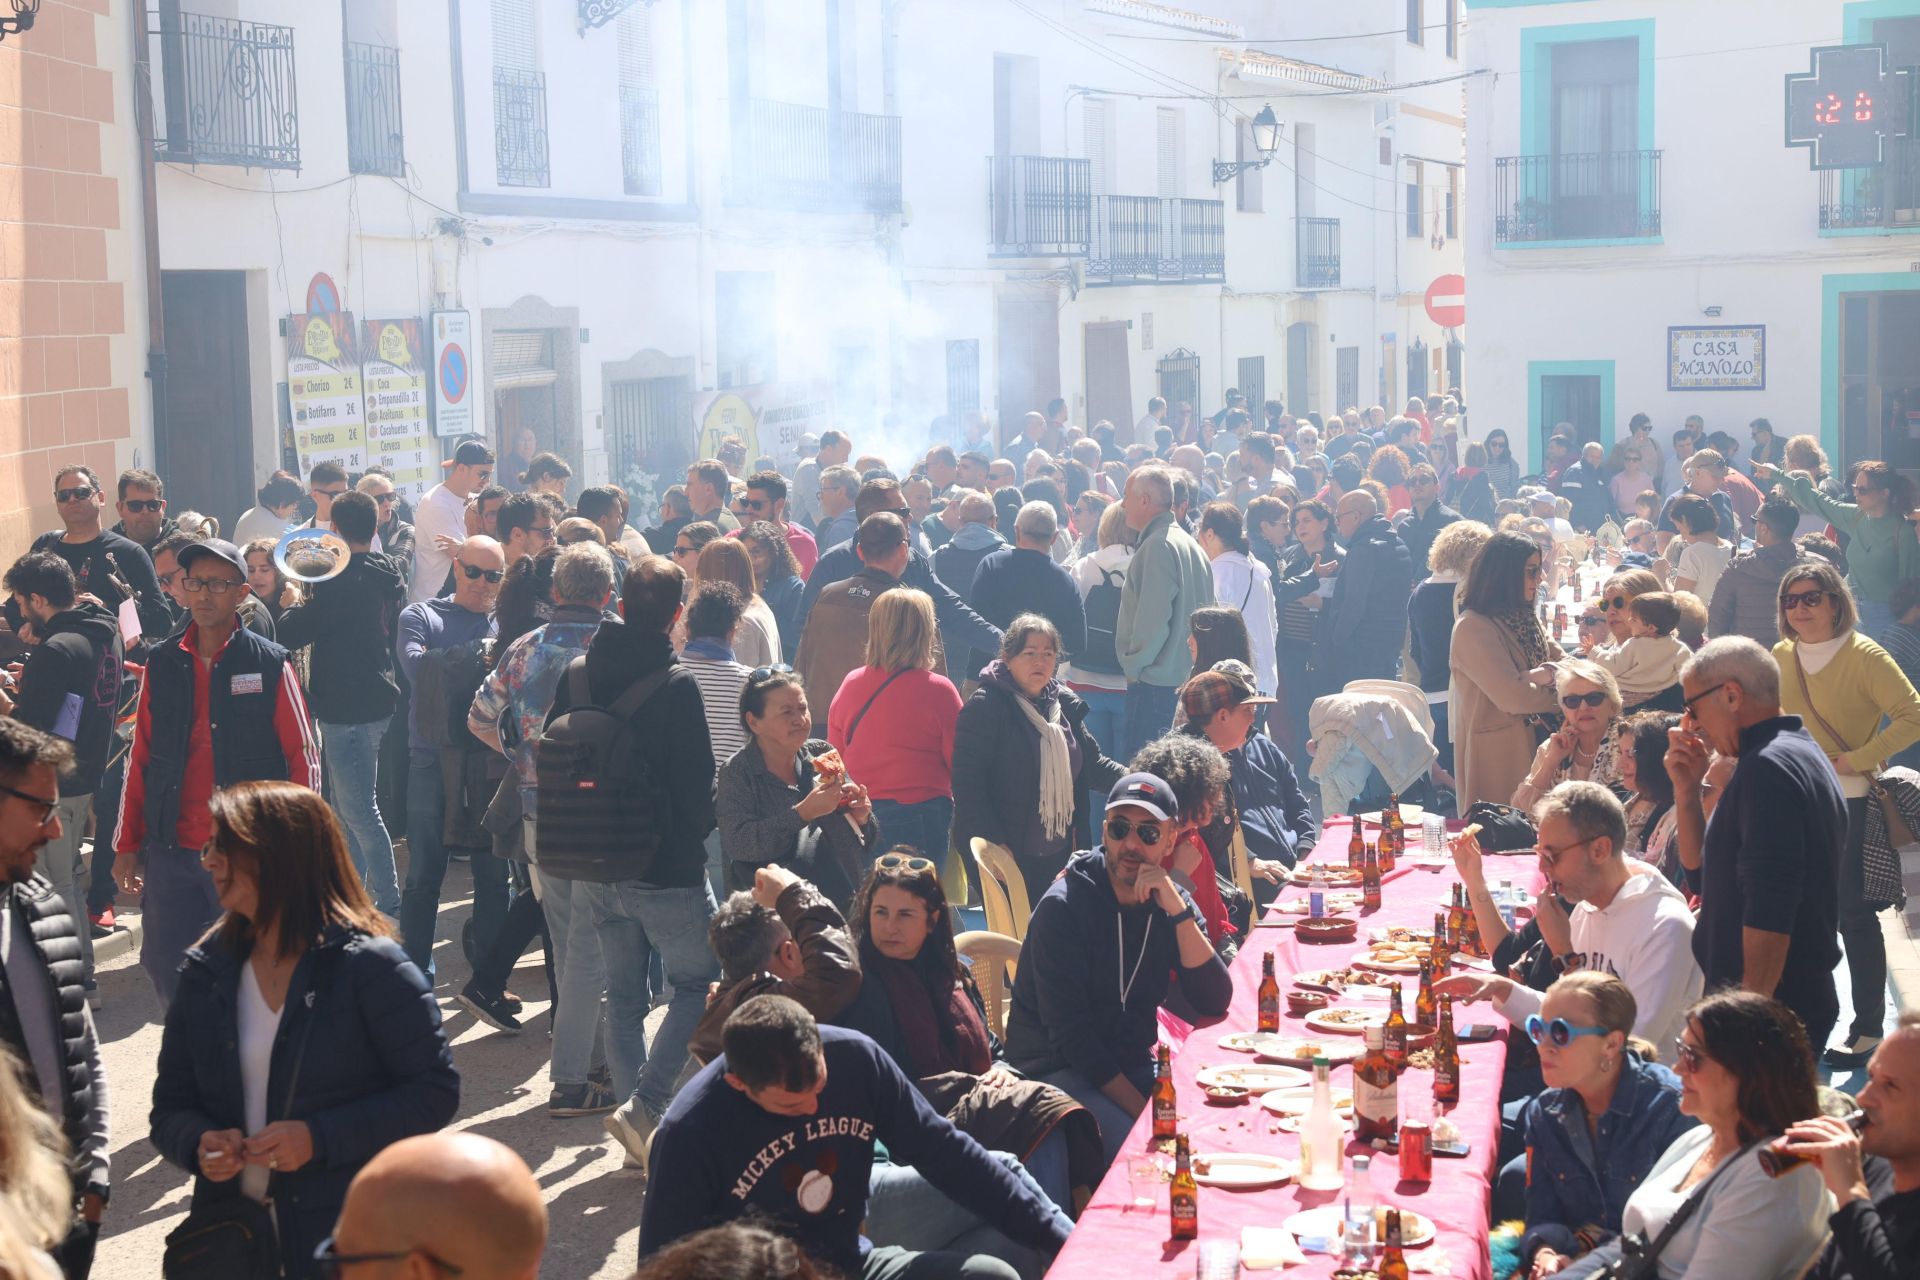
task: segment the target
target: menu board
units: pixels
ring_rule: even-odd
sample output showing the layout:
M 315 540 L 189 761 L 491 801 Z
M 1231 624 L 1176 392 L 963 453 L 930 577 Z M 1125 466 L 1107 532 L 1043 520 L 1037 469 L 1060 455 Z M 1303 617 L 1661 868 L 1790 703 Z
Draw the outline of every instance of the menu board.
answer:
M 390 471 L 394 486 L 411 502 L 418 503 L 439 478 L 439 452 L 430 432 L 427 409 L 429 392 L 425 362 L 425 329 L 419 319 L 366 320 L 362 342 L 367 465 L 379 465 Z
M 351 313 L 337 312 L 326 314 L 292 315 L 289 327 L 288 385 L 299 474 L 304 479 L 320 461 L 336 461 L 351 474 L 363 471 L 367 464 L 362 379 Z

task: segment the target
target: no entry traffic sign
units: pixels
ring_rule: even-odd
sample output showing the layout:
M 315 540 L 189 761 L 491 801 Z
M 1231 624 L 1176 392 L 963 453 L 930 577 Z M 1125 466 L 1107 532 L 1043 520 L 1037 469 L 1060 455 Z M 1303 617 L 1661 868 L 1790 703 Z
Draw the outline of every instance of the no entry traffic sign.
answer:
M 1466 281 L 1461 274 L 1446 274 L 1435 279 L 1427 288 L 1424 300 L 1425 310 L 1434 323 L 1445 328 L 1454 328 L 1464 325 L 1466 312 L 1465 303 Z

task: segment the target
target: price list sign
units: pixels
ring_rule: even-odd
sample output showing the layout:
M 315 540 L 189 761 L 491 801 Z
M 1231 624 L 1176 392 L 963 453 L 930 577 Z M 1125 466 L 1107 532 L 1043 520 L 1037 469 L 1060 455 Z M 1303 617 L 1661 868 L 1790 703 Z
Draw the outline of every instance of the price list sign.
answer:
M 1891 66 L 1885 43 L 1815 47 L 1810 54 L 1810 72 L 1786 76 L 1786 145 L 1808 148 L 1812 170 L 1872 167 L 1883 163 L 1885 139 L 1908 136 L 1913 130 L 1915 109 L 1915 68 Z
M 289 328 L 288 382 L 296 452 L 302 478 L 320 461 L 335 461 L 350 473 L 363 471 L 367 465 L 363 392 L 359 358 L 351 313 L 293 315 Z
M 424 326 L 418 318 L 365 321 L 363 332 L 364 413 L 367 442 L 367 462 L 388 468 L 396 488 L 411 502 L 418 502 L 438 479 L 438 452 L 430 433 L 427 410 L 429 395 Z

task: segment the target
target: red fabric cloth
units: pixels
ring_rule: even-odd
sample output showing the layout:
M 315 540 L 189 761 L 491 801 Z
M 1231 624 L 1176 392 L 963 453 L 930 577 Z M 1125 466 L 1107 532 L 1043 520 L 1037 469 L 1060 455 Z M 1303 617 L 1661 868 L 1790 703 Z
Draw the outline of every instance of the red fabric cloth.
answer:
M 1232 931 L 1232 925 L 1214 873 L 1215 869 L 1211 856 L 1197 832 L 1188 832 L 1181 840 L 1198 854 L 1198 863 L 1190 878 L 1193 886 L 1192 897 L 1203 921 L 1209 940 L 1217 947 Z
M 817 544 L 814 534 L 798 523 L 789 523 L 784 527 L 788 543 L 799 565 L 799 575 L 803 581 L 810 577 L 819 555 Z M 741 536 L 743 529 L 728 531 L 727 536 L 737 538 Z
M 950 795 L 954 736 L 962 699 L 948 678 L 928 671 L 909 671 L 899 676 L 874 701 L 849 744 L 847 732 L 854 719 L 889 676 L 883 669 L 861 666 L 850 672 L 833 698 L 828 712 L 827 739 L 840 750 L 851 779 L 867 787 L 870 797 L 910 804 Z
M 1224 1022 L 1193 1031 L 1173 1058 L 1179 1112 L 1195 1153 L 1258 1152 L 1299 1159 L 1299 1137 L 1272 1129 L 1273 1118 L 1254 1103 L 1228 1108 L 1209 1106 L 1194 1079 L 1198 1071 L 1212 1065 L 1253 1063 L 1252 1057 L 1218 1047 L 1222 1034 L 1255 1028 L 1262 954 L 1272 948 L 1283 991 L 1295 972 L 1344 966 L 1364 946 L 1366 930 L 1390 925 L 1429 926 L 1456 878 L 1450 868 L 1440 871 L 1401 865 L 1384 881 L 1382 909 L 1361 916 L 1362 938 L 1353 944 L 1303 945 L 1291 929 L 1257 928 L 1231 967 L 1236 991 Z M 1400 1183 L 1397 1155 L 1376 1154 L 1371 1179 L 1379 1203 L 1413 1209 L 1436 1223 L 1437 1239 L 1421 1250 L 1440 1249 L 1450 1254 L 1453 1276 L 1468 1280 L 1491 1280 L 1488 1253 L 1490 1183 L 1500 1127 L 1499 1092 L 1507 1045 L 1501 1039 L 1462 1046 L 1461 1101 L 1446 1112 L 1473 1150 L 1467 1158 L 1434 1158 L 1430 1184 Z M 1169 1241 L 1165 1191 L 1155 1213 L 1131 1212 L 1125 1157 L 1148 1148 L 1151 1118 L 1144 1112 L 1051 1269 L 1047 1280 L 1105 1280 L 1117 1276 L 1192 1276 L 1196 1263 L 1196 1242 Z M 1292 1184 L 1245 1193 L 1202 1187 L 1199 1193 L 1200 1239 L 1237 1239 L 1243 1226 L 1281 1226 L 1294 1212 L 1335 1202 L 1327 1193 L 1303 1192 Z M 1426 1109 L 1433 1073 L 1410 1068 L 1399 1080 L 1403 1112 Z M 1312 857 L 1344 866 L 1348 829 L 1345 817 L 1323 831 Z M 1289 1278 L 1329 1277 L 1340 1265 L 1329 1255 L 1309 1255 L 1307 1264 L 1286 1269 Z M 1456 1023 L 1499 1021 L 1483 1007 L 1456 1009 Z M 1283 1013 L 1282 1034 L 1312 1035 L 1301 1019 Z M 1335 1089 L 1351 1085 L 1351 1068 L 1342 1065 L 1333 1071 Z M 1306 892 L 1290 886 L 1282 898 Z M 1362 1148 L 1349 1142 L 1348 1156 Z

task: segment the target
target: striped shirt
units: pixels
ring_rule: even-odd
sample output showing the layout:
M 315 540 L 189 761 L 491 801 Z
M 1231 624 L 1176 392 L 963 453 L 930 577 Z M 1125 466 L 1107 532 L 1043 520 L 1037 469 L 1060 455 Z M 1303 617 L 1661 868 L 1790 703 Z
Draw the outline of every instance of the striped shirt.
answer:
M 708 723 L 714 759 L 718 762 L 725 762 L 747 742 L 747 735 L 740 717 L 740 697 L 750 670 L 745 664 L 731 660 L 702 657 L 683 652 L 679 659 L 682 666 L 691 673 L 700 689 Z

